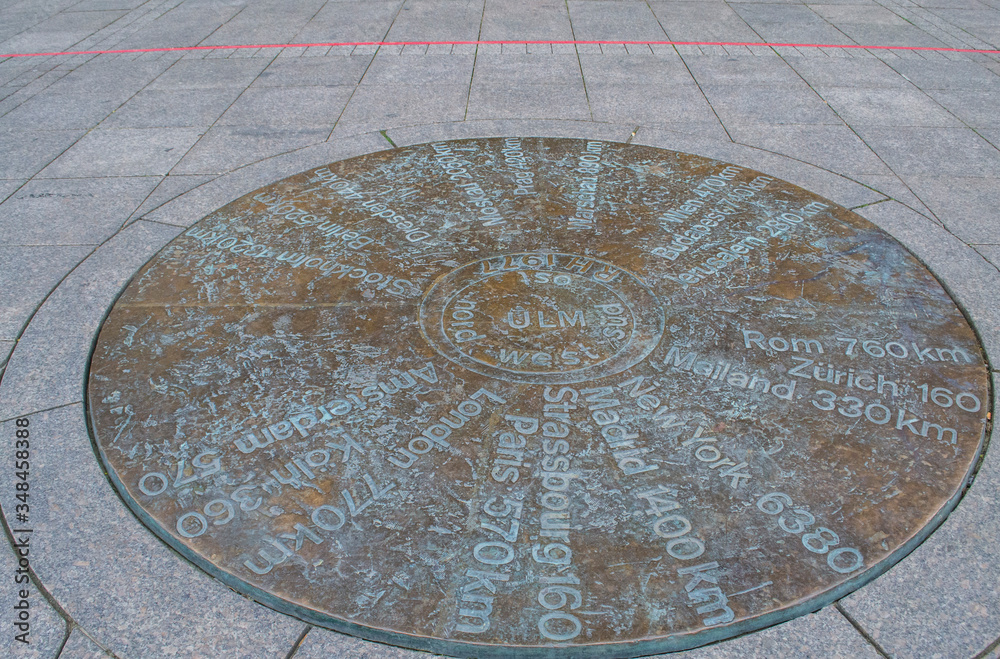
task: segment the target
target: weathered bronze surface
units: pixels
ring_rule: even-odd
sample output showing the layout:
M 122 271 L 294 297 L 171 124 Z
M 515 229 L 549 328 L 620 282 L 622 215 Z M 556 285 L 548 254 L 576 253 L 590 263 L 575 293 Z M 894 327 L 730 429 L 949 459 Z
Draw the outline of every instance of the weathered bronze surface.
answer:
M 265 603 L 319 624 L 378 640 L 462 656 L 635 656 L 703 644 L 814 610 L 878 575 L 926 536 L 956 502 L 982 448 L 990 395 L 983 355 L 970 326 L 933 276 L 894 240 L 855 214 L 786 182 L 705 158 L 644 147 L 581 140 L 509 138 L 420 145 L 338 162 L 273 184 L 212 213 L 172 242 L 136 276 L 111 311 L 96 344 L 89 380 L 89 414 L 97 446 L 125 500 L 166 541 L 213 574 Z

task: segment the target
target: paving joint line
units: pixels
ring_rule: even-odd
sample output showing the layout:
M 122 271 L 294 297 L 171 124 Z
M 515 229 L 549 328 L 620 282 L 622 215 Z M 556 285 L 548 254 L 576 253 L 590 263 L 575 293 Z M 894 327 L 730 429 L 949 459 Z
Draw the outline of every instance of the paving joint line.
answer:
M 569 0 L 564 0 L 564 6 L 566 10 L 566 15 L 569 25 L 579 69 L 589 116 L 592 122 L 594 119 L 593 108 L 589 96 L 586 79 L 583 69 L 579 43 L 576 38 L 575 29 L 573 24 L 572 13 L 569 7 Z
M 243 88 L 240 92 L 212 122 L 199 137 L 170 168 L 164 176 L 164 180 L 171 175 L 174 170 L 202 142 L 221 119 L 242 97 L 246 92 L 259 78 L 261 74 L 269 68 L 280 55 L 281 51 L 279 51 L 273 55 L 268 63 L 260 69 L 253 80 Z M 147 84 L 147 86 L 163 75 L 177 64 L 181 60 L 177 60 Z M 120 232 L 128 223 L 130 218 L 123 223 L 119 229 Z M 144 198 L 142 203 L 152 195 L 152 191 Z M 229 170 L 234 171 L 240 167 L 234 167 Z M 155 187 L 159 188 L 159 184 Z
M 292 647 L 284 659 L 292 659 L 293 657 L 299 650 L 306 637 L 314 627 L 312 625 L 306 624 L 303 631 L 294 643 Z
M 1000 647 L 1000 636 L 996 640 L 991 643 L 982 651 L 972 659 L 989 659 L 992 654 Z
M 837 117 L 886 168 L 924 207 L 931 215 L 931 219 L 947 230 L 943 222 L 937 215 L 920 197 L 881 156 L 857 131 L 823 96 L 796 68 L 789 63 L 785 57 L 780 54 L 778 56 L 804 83 Z M 923 213 L 896 199 L 890 196 L 894 200 L 922 215 Z M 892 70 L 909 81 L 904 75 L 895 69 Z M 921 88 L 914 84 L 915 88 L 926 94 Z
M 463 116 L 463 121 L 468 121 L 469 108 L 471 104 L 471 98 L 472 86 L 475 80 L 476 66 L 478 61 L 479 47 L 478 44 L 473 51 L 473 63 L 469 78 L 469 84 Z M 485 16 L 486 3 L 484 0 L 481 14 L 479 28 L 477 34 L 477 41 L 481 40 L 484 20 Z M 454 46 L 452 46 L 452 51 L 454 50 Z M 387 31 L 386 36 L 389 35 Z M 501 50 L 502 53 L 502 45 Z
M 343 116 L 368 73 L 376 58 L 381 51 L 381 46 L 377 46 L 375 50 L 370 56 L 371 58 L 355 84 L 353 89 L 344 104 L 333 124 L 325 142 L 329 142 L 332 138 Z M 383 42 L 395 24 L 407 0 L 403 0 L 399 5 L 383 36 Z M 356 45 L 349 56 L 353 57 L 357 47 Z
M 890 654 L 850 615 L 847 613 L 840 600 L 833 604 L 837 611 L 841 613 L 855 629 L 871 646 L 878 654 L 885 659 L 892 659 Z

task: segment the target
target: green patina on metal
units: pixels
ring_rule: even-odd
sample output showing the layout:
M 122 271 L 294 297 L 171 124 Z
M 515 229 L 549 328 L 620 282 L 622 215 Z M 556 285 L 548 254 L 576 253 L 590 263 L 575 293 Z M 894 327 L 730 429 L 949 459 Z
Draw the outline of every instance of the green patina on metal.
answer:
M 693 647 L 813 611 L 877 576 L 922 540 L 955 505 L 981 452 L 990 398 L 985 359 L 971 327 L 935 278 L 892 238 L 855 214 L 801 188 L 742 167 L 659 149 L 574 139 L 498 138 L 419 145 L 332 163 L 253 192 L 204 218 L 166 247 L 137 274 L 110 312 L 94 349 L 87 396 L 96 445 L 121 495 L 157 534 L 203 568 L 268 605 L 318 624 L 389 643 L 464 656 L 625 657 Z

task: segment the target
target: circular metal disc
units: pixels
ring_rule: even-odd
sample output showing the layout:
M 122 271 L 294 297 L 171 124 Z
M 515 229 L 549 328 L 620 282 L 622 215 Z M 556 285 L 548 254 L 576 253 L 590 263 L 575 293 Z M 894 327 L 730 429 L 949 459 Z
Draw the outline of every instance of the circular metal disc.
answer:
M 633 656 L 695 646 L 813 611 L 875 577 L 926 537 L 956 503 L 981 451 L 990 398 L 984 358 L 971 327 L 933 276 L 892 238 L 844 208 L 787 183 L 738 166 L 665 150 L 585 140 L 509 138 L 433 143 L 353 158 L 288 178 L 235 201 L 184 231 L 136 276 L 112 309 L 96 344 L 89 379 L 89 415 L 97 447 L 124 499 L 161 538 L 211 573 L 268 605 L 312 622 L 385 642 L 465 656 Z

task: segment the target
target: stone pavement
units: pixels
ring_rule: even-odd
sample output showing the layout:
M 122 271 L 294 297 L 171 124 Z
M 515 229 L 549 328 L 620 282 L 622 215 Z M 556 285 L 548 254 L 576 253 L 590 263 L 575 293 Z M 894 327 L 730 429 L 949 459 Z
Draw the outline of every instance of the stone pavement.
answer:
M 199 50 L 0 58 L 0 435 L 3 439 L 0 497 L 10 543 L 14 487 L 12 445 L 17 417 L 31 420 L 31 645 L 13 642 L 16 557 L 9 548 L 0 555 L 0 655 L 19 657 L 428 657 L 314 628 L 247 600 L 190 565 L 148 532 L 118 498 L 93 455 L 82 404 L 86 362 L 98 326 L 122 286 L 158 249 L 207 213 L 261 185 L 333 160 L 430 140 L 503 135 L 573 136 L 658 146 L 738 163 L 784 179 L 854 209 L 901 241 L 939 277 L 978 330 L 991 363 L 1000 358 L 1000 75 L 1000 53 L 836 47 L 851 45 L 1000 50 L 1000 0 L 644 1 L 630 0 L 368 0 L 362 3 L 330 0 L 0 0 L 0 54 L 216 46 Z M 989 450 L 974 483 L 944 525 L 897 567 L 834 605 L 770 629 L 676 656 L 691 657 L 1000 657 L 1000 454 Z M 325 43 L 501 41 L 692 41 L 800 44 L 735 46 L 598 43 L 366 45 L 226 49 L 218 46 Z

